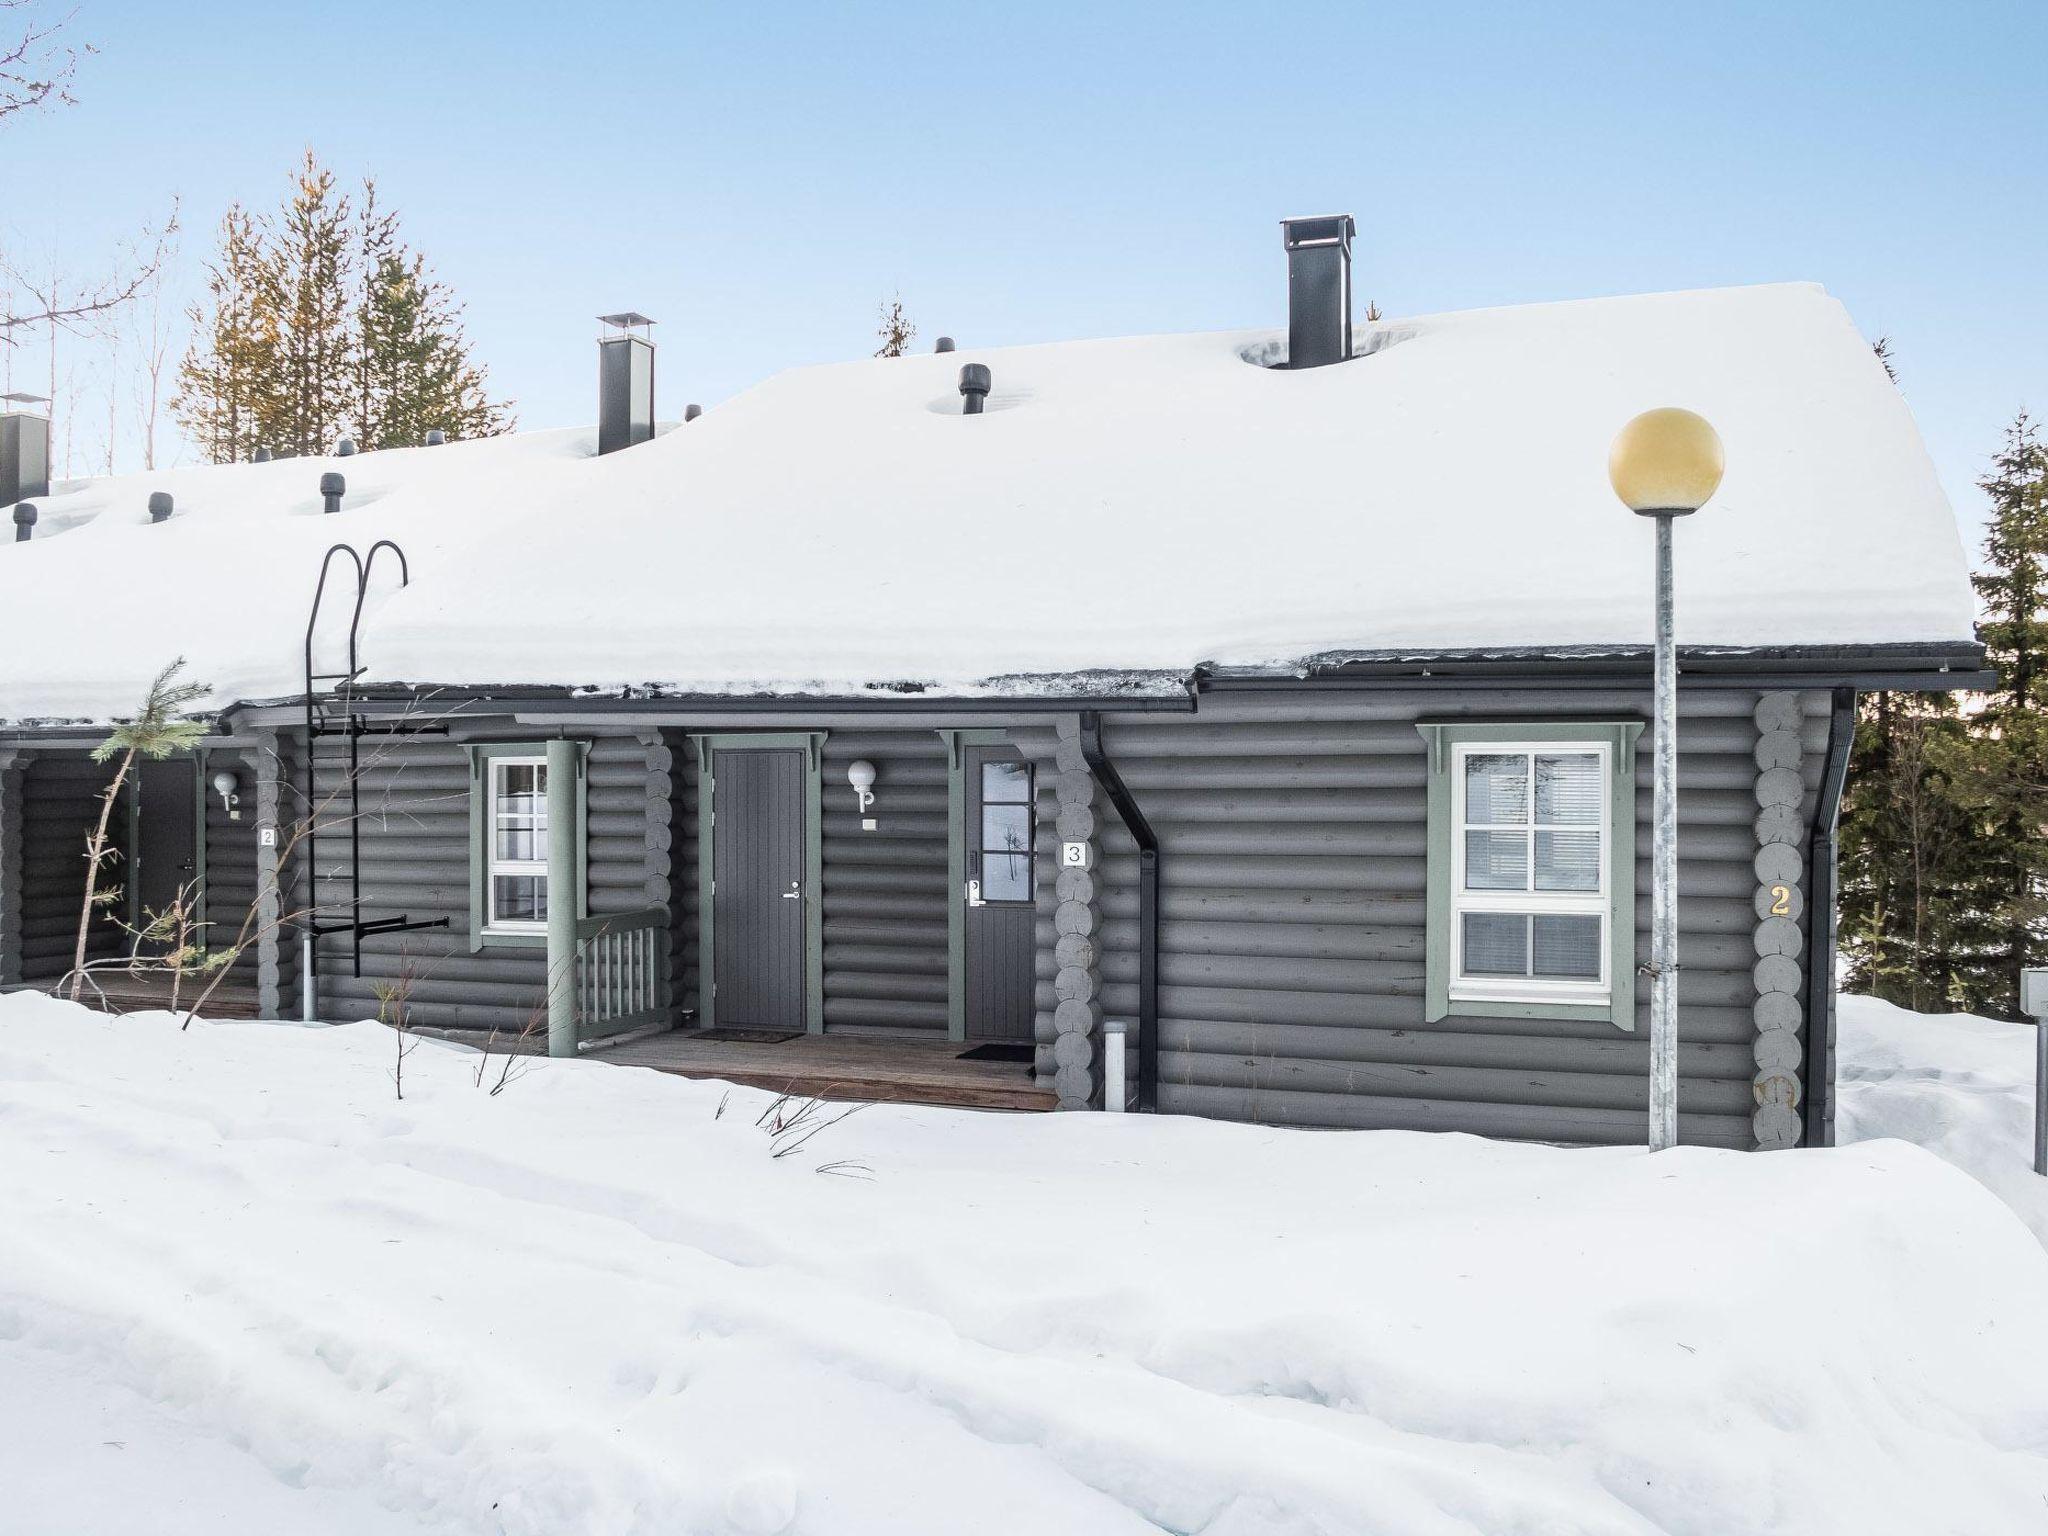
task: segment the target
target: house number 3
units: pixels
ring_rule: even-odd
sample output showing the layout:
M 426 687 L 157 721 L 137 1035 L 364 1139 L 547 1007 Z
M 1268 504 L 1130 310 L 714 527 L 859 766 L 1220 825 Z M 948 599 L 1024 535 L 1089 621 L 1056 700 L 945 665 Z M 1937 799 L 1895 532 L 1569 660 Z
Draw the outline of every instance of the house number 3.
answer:
M 1780 884 L 1769 887 L 1773 899 L 1769 914 L 1776 916 L 1788 916 L 1791 910 L 1791 892 L 1788 886 Z

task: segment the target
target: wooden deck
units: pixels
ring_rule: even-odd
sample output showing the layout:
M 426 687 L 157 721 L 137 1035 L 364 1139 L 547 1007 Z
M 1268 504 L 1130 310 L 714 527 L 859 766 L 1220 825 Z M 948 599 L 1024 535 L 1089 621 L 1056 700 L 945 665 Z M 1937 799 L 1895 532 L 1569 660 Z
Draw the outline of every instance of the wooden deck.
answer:
M 960 1059 L 975 1043 L 917 1038 L 806 1034 L 771 1043 L 703 1037 L 697 1032 L 679 1029 L 584 1052 L 589 1059 L 829 1100 L 894 1102 L 1022 1111 L 1053 1110 L 1057 1095 L 1035 1084 L 1030 1063 Z M 497 1040 L 492 1048 L 543 1055 L 546 1039 L 534 1034 L 518 1041 Z M 473 1032 L 421 1030 L 439 1037 L 482 1046 L 483 1040 Z

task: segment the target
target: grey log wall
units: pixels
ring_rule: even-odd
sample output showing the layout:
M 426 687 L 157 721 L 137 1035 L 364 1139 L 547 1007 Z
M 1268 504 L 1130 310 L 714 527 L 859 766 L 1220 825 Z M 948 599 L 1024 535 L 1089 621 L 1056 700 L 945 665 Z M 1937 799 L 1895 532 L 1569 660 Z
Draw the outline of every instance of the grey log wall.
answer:
M 825 741 L 822 771 L 824 1021 L 827 1028 L 847 1032 L 914 1032 L 944 1036 L 948 1025 L 948 770 L 944 743 L 935 729 L 903 731 L 834 730 Z M 859 758 L 876 765 L 875 832 L 866 832 L 845 771 Z
M 1206 694 L 1198 715 L 1110 715 L 1103 726 L 1106 750 L 1158 831 L 1162 846 L 1160 1109 L 1226 1118 L 1311 1126 L 1440 1129 L 1559 1141 L 1633 1143 L 1642 1140 L 1647 1069 L 1646 988 L 1632 1034 L 1606 1023 L 1460 1017 L 1423 1022 L 1427 758 L 1416 720 L 1643 716 L 1648 700 L 1638 693 L 1413 691 Z M 1761 1080 L 1758 1053 L 1758 694 L 1734 690 L 1686 690 L 1680 712 L 1681 1140 L 1735 1148 L 1783 1141 L 1781 1114 L 1759 1117 L 1759 1093 L 1783 1095 L 1775 1067 Z M 1136 849 L 1112 814 L 1100 818 L 1098 959 L 1104 1011 L 1126 1019 L 1137 1014 Z M 1810 693 L 1771 707 L 1798 741 L 1799 821 L 1781 817 L 1787 858 L 1803 858 L 1826 733 L 1827 696 Z M 1649 838 L 1638 836 L 1638 953 L 1647 954 Z M 1637 764 L 1639 824 L 1650 815 L 1650 758 Z
M 319 941 L 319 1016 L 328 1019 L 373 1018 L 380 1013 L 379 989 L 401 982 L 409 968 L 412 1021 L 428 1027 L 519 1032 L 544 1007 L 545 951 L 539 947 L 490 946 L 470 951 L 470 769 L 462 739 L 426 737 L 369 745 L 357 792 L 362 818 L 361 888 L 365 918 L 404 915 L 417 919 L 448 918 L 449 927 L 366 938 L 361 977 L 354 976 L 347 934 L 326 935 Z M 648 906 L 650 885 L 673 850 L 654 847 L 650 832 L 661 821 L 650 809 L 671 796 L 670 774 L 649 766 L 649 746 L 634 734 L 595 735 L 589 759 L 587 800 L 588 908 L 592 915 L 630 912 Z M 328 921 L 346 915 L 350 847 L 345 830 L 320 837 L 314 899 Z M 314 804 L 325 804 L 340 782 L 340 754 L 323 752 L 313 786 Z M 533 739 L 537 732 L 505 731 L 476 739 Z

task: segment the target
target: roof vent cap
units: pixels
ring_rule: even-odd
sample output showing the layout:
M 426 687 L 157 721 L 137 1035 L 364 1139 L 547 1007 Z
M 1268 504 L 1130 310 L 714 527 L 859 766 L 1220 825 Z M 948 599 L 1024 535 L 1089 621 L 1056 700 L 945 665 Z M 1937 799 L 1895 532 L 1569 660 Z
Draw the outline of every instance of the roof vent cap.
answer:
M 959 392 L 964 397 L 963 414 L 972 415 L 983 413 L 986 399 L 992 388 L 992 372 L 986 364 L 968 363 L 961 368 L 959 380 Z
M 173 515 L 174 499 L 170 492 L 159 491 L 150 493 L 147 504 L 150 520 L 153 524 L 166 521 Z

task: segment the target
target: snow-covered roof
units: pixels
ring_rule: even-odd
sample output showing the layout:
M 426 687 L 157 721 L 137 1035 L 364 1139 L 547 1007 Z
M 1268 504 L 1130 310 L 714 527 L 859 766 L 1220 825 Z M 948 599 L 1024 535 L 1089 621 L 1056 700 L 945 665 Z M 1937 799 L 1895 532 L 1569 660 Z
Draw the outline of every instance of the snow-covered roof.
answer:
M 162 660 L 182 652 L 221 702 L 297 695 L 305 618 L 321 553 L 334 541 L 398 540 L 410 558 L 412 587 L 372 592 L 361 653 L 372 681 L 840 695 L 907 683 L 946 693 L 1056 689 L 1078 674 L 1289 664 L 1335 652 L 1642 646 L 1650 636 L 1651 529 L 1618 505 L 1605 480 L 1606 448 L 1619 425 L 1649 405 L 1684 404 L 1716 422 L 1729 465 L 1717 499 L 1679 528 L 1679 640 L 1690 646 L 1967 644 L 1974 610 L 1959 532 L 1906 406 L 1841 306 L 1815 285 L 1789 284 L 1459 312 L 1361 326 L 1356 361 L 1297 373 L 1261 365 L 1284 356 L 1284 333 L 1250 331 L 983 349 L 790 370 L 642 446 L 596 458 L 592 431 L 571 430 L 320 460 L 193 468 L 69 483 L 44 500 L 34 542 L 0 547 L 0 719 L 103 716 L 128 710 Z M 969 360 L 993 369 L 988 413 L 962 417 L 957 372 Z M 350 482 L 342 512 L 321 516 L 317 479 L 331 468 Z M 147 523 L 151 490 L 174 494 L 173 519 Z

